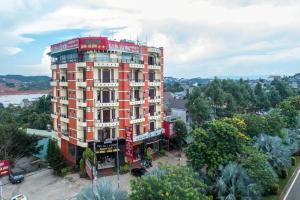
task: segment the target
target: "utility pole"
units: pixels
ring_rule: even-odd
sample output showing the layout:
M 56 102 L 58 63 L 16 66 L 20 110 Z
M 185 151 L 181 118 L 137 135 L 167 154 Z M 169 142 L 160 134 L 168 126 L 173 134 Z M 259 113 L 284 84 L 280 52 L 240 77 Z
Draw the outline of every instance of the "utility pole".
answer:
M 119 171 L 119 137 L 117 137 L 117 172 L 118 186 L 118 190 L 120 186 Z
M 0 200 L 3 200 L 3 193 L 2 186 L 2 182 L 0 180 Z

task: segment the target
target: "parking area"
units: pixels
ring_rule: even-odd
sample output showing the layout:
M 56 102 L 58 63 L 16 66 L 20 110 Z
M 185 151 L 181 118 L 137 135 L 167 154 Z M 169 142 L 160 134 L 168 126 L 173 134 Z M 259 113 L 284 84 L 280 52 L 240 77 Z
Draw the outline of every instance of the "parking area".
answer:
M 54 176 L 51 169 L 44 169 L 30 173 L 25 175 L 25 181 L 20 184 L 12 185 L 14 184 L 9 183 L 7 176 L 0 178 L 0 182 L 1 180 L 4 185 L 3 190 L 4 199 L 8 199 L 15 195 L 22 193 L 26 195 L 29 200 L 42 200 L 40 199 L 62 200 L 75 199 L 76 194 L 79 193 L 83 186 L 91 183 L 91 181 L 86 179 L 80 178 L 78 174 L 70 174 L 63 178 Z M 159 163 L 171 165 L 186 165 L 186 159 L 183 154 L 181 158 L 177 156 L 178 152 L 172 152 L 158 159 L 153 162 L 153 167 L 148 170 L 150 171 L 156 167 L 157 167 Z M 122 190 L 130 191 L 130 181 L 133 177 L 128 173 L 126 174 L 120 175 L 120 186 Z M 113 185 L 117 186 L 117 174 L 112 176 L 106 177 L 112 181 Z

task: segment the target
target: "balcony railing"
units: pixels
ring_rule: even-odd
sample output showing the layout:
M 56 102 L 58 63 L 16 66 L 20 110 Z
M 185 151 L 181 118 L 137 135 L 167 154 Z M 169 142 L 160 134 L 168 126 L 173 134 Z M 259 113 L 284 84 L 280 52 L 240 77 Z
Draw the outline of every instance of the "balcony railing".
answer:
M 60 99 L 63 100 L 68 100 L 68 97 L 64 96 L 61 96 Z
M 149 82 L 160 82 L 160 79 L 149 79 Z
M 111 119 L 107 121 L 107 120 L 100 119 L 96 119 L 96 123 L 109 123 L 118 122 L 119 120 L 119 118 L 113 118 L 115 119 Z
M 117 103 L 118 101 L 118 99 L 110 99 L 109 101 L 105 101 L 97 99 L 96 103 Z
M 85 82 L 87 80 L 85 79 L 77 79 L 77 82 Z
M 69 136 L 69 131 L 67 130 L 62 130 L 62 134 L 65 136 Z
M 160 96 L 149 96 L 150 100 L 153 100 L 160 99 Z
M 150 116 L 156 116 L 162 114 L 159 112 L 149 112 Z
M 97 83 L 118 83 L 118 79 L 108 79 L 110 80 L 104 79 L 95 79 L 94 82 Z
M 130 79 L 130 82 L 144 82 L 144 80 L 142 79 Z
M 132 120 L 137 119 L 139 119 L 143 118 L 143 115 L 132 115 L 134 116 L 130 116 L 131 121 Z
M 69 117 L 65 114 L 61 114 L 59 115 L 63 118 L 67 118 Z

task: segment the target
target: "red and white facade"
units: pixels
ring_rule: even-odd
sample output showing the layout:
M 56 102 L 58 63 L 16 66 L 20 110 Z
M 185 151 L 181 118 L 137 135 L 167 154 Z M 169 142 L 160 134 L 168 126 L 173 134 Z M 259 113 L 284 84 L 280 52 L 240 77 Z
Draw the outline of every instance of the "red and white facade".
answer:
M 96 152 L 100 168 L 113 160 L 117 151 L 129 162 L 140 159 L 146 148 L 150 147 L 158 151 L 160 137 L 162 133 L 162 126 L 164 114 L 163 102 L 163 66 L 164 62 L 163 49 L 139 45 L 126 41 L 111 41 L 104 37 L 86 37 L 77 38 L 52 45 L 50 54 L 52 61 L 51 67 L 52 73 L 52 118 L 53 128 L 57 133 L 58 142 L 64 156 L 70 163 L 77 164 L 84 149 L 96 143 Z M 126 144 L 126 137 L 132 134 L 132 144 Z M 115 142 L 118 138 L 120 147 L 116 149 Z M 127 148 L 133 148 L 129 152 Z

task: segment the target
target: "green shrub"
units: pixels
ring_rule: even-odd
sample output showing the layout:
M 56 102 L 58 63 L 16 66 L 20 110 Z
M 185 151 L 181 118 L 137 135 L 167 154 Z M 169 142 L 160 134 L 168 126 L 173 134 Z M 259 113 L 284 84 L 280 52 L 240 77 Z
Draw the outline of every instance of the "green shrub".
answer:
M 297 158 L 293 157 L 291 159 L 292 166 L 295 166 L 296 164 L 296 159 Z
M 129 166 L 126 162 L 124 165 L 120 167 L 120 173 L 125 174 L 123 173 L 128 173 L 129 171 Z
M 277 184 L 273 184 L 271 188 L 271 190 L 272 194 L 277 195 L 279 192 L 279 185 Z
M 61 169 L 59 174 L 58 175 L 63 177 L 66 176 L 69 171 L 70 170 L 66 167 Z
M 163 149 L 159 151 L 160 155 L 162 156 L 166 156 L 167 152 L 167 151 Z
M 282 178 L 286 178 L 288 175 L 288 170 L 285 168 L 281 170 L 281 174 Z

